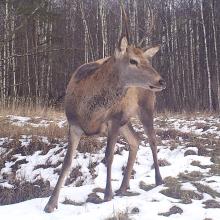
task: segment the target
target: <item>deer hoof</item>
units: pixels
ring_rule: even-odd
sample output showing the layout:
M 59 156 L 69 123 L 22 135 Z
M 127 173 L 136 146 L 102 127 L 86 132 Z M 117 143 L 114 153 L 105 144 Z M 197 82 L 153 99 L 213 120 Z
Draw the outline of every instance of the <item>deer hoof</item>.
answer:
M 49 203 L 45 206 L 44 211 L 47 213 L 52 213 L 54 210 L 55 209 L 59 208 L 58 207 L 56 203 L 56 205 L 50 204 Z

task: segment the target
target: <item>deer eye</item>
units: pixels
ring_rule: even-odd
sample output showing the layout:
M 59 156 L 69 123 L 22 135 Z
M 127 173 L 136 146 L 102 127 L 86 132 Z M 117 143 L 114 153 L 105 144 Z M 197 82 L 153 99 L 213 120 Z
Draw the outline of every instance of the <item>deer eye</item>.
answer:
M 138 63 L 136 60 L 132 59 L 130 59 L 130 64 L 135 65 L 136 65 L 137 67 Z

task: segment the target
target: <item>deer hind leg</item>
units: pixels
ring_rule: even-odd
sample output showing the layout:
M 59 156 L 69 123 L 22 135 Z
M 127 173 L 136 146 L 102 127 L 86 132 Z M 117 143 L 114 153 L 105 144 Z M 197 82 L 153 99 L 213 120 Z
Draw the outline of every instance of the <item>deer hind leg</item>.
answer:
M 139 138 L 132 126 L 131 123 L 129 123 L 121 128 L 120 131 L 127 141 L 130 147 L 126 170 L 123 178 L 122 183 L 119 189 L 118 191 L 117 189 L 117 195 L 128 195 L 128 193 L 126 192 L 129 187 L 129 183 L 133 167 L 136 158 L 139 142 Z
M 119 132 L 119 128 L 118 123 L 113 121 L 112 123 L 109 123 L 108 137 L 107 140 L 107 146 L 105 154 L 105 162 L 107 169 L 107 174 L 105 191 L 104 196 L 104 201 L 109 201 L 112 199 L 113 195 L 112 191 L 111 178 L 111 171 L 114 154 L 114 148 L 117 141 L 118 134 Z
M 155 181 L 157 186 L 163 184 L 163 181 L 160 173 L 157 154 L 156 136 L 155 131 L 153 125 L 153 112 L 149 110 L 142 109 L 140 113 L 140 119 L 144 127 L 144 129 L 147 135 L 148 135 L 150 147 L 151 147 L 153 158 L 155 170 Z
M 49 200 L 47 204 L 44 209 L 44 211 L 49 213 L 53 212 L 55 208 L 58 208 L 58 199 L 61 187 L 63 186 L 65 179 L 68 173 L 72 163 L 72 160 L 75 155 L 76 149 L 80 140 L 81 134 L 82 136 L 82 131 L 75 127 L 70 125 L 69 130 L 69 143 L 67 153 L 66 153 L 62 167 L 61 173 L 58 179 L 57 183 Z

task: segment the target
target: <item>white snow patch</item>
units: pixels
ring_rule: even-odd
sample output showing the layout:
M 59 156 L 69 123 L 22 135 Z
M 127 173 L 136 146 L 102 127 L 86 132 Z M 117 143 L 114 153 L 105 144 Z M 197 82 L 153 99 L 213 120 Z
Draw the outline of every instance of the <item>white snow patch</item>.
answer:
M 77 153 L 72 165 L 72 169 L 78 166 L 83 175 L 82 177 L 77 177 L 83 179 L 83 186 L 77 187 L 73 184 L 62 187 L 59 199 L 59 209 L 53 213 L 49 214 L 43 212 L 44 207 L 49 198 L 39 198 L 15 204 L 4 206 L 0 206 L 0 213 L 1 219 L 18 220 L 56 220 L 81 219 L 100 220 L 111 217 L 116 213 L 126 211 L 131 212 L 132 208 L 137 207 L 141 211 L 137 214 L 129 214 L 131 219 L 142 220 L 161 220 L 165 219 L 198 220 L 209 218 L 216 220 L 220 219 L 220 213 L 219 209 L 204 209 L 204 201 L 208 199 L 213 199 L 207 194 L 203 194 L 205 199 L 199 200 L 193 200 L 192 204 L 182 204 L 179 200 L 168 197 L 160 193 L 164 186 L 158 186 L 147 192 L 139 188 L 140 181 L 144 181 L 147 184 L 155 184 L 155 173 L 152 167 L 153 163 L 152 153 L 147 140 L 143 140 L 140 145 L 134 167 L 135 172 L 134 179 L 130 179 L 130 190 L 134 192 L 139 192 L 140 195 L 132 197 L 121 197 L 115 196 L 112 201 L 100 204 L 85 203 L 83 206 L 65 205 L 61 203 L 67 198 L 77 202 L 85 202 L 88 196 L 94 188 L 99 187 L 104 188 L 106 181 L 106 168 L 104 164 L 99 162 L 104 158 L 104 149 L 96 154 L 87 154 Z M 19 154 L 13 155 L 13 162 L 9 161 L 6 162 L 0 173 L 1 180 L 3 173 L 10 173 L 12 165 L 19 160 L 25 159 L 28 163 L 20 165 L 16 173 L 17 178 L 24 180 L 33 182 L 38 178 L 50 181 L 51 186 L 54 187 L 58 178 L 58 174 L 53 172 L 56 168 L 61 168 L 61 164 L 56 167 L 57 164 L 64 159 L 62 155 L 66 153 L 66 147 L 67 143 L 60 142 L 60 144 L 53 144 L 53 148 L 50 149 L 46 155 L 42 155 L 40 151 L 28 156 L 22 156 Z M 157 147 L 159 148 L 158 159 L 165 159 L 171 164 L 160 168 L 163 178 L 170 176 L 175 177 L 182 172 L 186 172 L 199 171 L 204 174 L 204 178 L 200 182 L 209 186 L 220 193 L 220 177 L 216 175 L 214 176 L 206 176 L 209 172 L 209 168 L 205 169 L 191 165 L 192 161 L 198 161 L 203 165 L 212 165 L 211 158 L 207 156 L 192 155 L 184 156 L 185 151 L 190 149 L 198 153 L 197 147 L 186 147 L 186 142 L 183 137 L 178 137 L 180 144 L 174 150 L 170 150 L 170 144 L 169 140 L 162 140 L 162 145 Z M 206 118 L 198 117 L 194 119 L 187 120 L 184 118 L 178 118 L 172 117 L 166 120 L 167 124 L 167 129 L 174 129 L 187 133 L 191 132 L 201 138 L 207 138 L 201 135 L 211 134 L 216 138 L 220 137 L 220 132 L 215 124 L 220 122 L 220 120 L 213 117 Z M 121 155 L 115 154 L 112 166 L 112 187 L 114 191 L 119 188 L 123 177 L 122 172 L 122 168 L 126 165 L 129 151 L 122 150 Z M 65 126 L 66 121 L 62 118 L 55 121 L 40 120 L 39 124 L 31 123 L 31 118 L 27 117 L 13 116 L 8 116 L 12 123 L 16 123 L 20 126 L 28 124 L 34 127 L 41 126 L 47 126 L 51 123 L 55 123 L 61 128 Z M 157 214 L 167 212 L 174 204 L 183 210 L 183 214 L 177 214 L 166 217 Z M 32 136 L 27 136 L 23 135 L 20 139 L 22 146 L 26 146 L 30 143 Z M 196 189 L 190 182 L 182 183 L 181 189 L 197 191 Z M 99 164 L 94 168 L 97 176 L 94 180 L 88 167 L 95 162 Z M 11 186 L 8 182 L 1 182 L 0 186 L 11 188 Z M 207 124 L 207 129 L 198 128 L 198 123 Z M 43 142 L 50 144 L 47 137 L 39 137 Z M 137 124 L 135 131 L 143 132 L 143 128 Z M 4 147 L 0 147 L 0 156 L 6 152 Z M 116 148 L 124 149 L 124 144 L 117 144 Z M 48 168 L 35 168 L 42 165 L 48 165 Z M 0 146 L 7 140 L 0 138 Z M 99 138 L 100 141 L 106 142 L 106 138 Z M 156 121 L 165 120 L 157 117 Z M 103 194 L 99 193 L 100 197 L 103 198 Z M 161 129 L 159 125 L 155 126 Z M 60 153 L 56 153 L 59 149 Z

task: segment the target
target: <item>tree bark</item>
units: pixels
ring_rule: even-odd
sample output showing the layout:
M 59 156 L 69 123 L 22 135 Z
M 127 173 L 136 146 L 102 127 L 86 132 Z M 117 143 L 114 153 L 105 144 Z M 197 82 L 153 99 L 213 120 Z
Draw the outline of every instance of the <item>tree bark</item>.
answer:
M 204 17 L 204 13 L 203 0 L 200 5 L 201 15 L 203 31 L 204 41 L 205 58 L 206 69 L 207 73 L 208 83 L 208 107 L 211 112 L 213 110 L 212 97 L 212 91 L 211 74 L 209 64 L 208 48 L 207 41 L 207 33 Z

